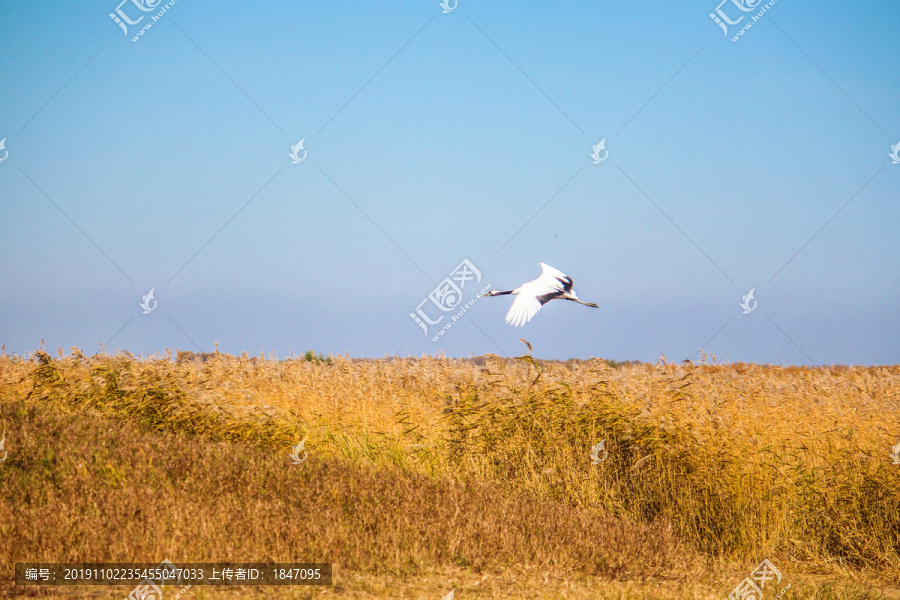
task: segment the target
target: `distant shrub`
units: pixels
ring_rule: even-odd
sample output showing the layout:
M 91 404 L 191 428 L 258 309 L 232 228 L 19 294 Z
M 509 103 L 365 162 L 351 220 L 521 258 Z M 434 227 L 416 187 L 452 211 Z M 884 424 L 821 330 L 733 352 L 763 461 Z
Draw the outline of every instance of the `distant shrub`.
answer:
M 317 354 L 311 349 L 305 353 L 304 357 L 306 361 L 311 363 L 318 364 L 325 364 L 332 365 L 332 359 L 323 355 L 322 353 Z

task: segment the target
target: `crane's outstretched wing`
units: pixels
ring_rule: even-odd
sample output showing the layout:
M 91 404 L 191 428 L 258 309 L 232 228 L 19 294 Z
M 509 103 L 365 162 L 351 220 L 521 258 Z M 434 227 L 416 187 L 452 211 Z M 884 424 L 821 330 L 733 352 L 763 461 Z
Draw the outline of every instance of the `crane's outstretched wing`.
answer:
M 572 278 L 560 271 L 544 263 L 540 263 L 542 270 L 541 276 L 534 282 L 540 282 L 555 290 L 567 292 L 571 292 L 573 286 L 573 282 Z
M 542 305 L 538 298 L 532 295 L 523 295 L 521 292 L 515 299 L 506 317 L 506 323 L 516 327 L 522 326 L 527 322 L 531 320 L 540 309 Z

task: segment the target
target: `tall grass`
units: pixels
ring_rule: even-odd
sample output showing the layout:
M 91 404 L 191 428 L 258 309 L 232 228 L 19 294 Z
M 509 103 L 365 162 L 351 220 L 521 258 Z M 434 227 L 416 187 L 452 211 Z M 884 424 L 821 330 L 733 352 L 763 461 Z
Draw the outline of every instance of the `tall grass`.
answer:
M 530 358 L 461 360 L 433 357 L 360 361 L 342 357 L 282 360 L 216 355 L 135 359 L 128 355 L 86 357 L 77 351 L 55 359 L 40 351 L 29 359 L 0 356 L 0 395 L 4 402 L 51 405 L 60 410 L 128 420 L 146 430 L 177 432 L 284 452 L 303 437 L 312 457 L 387 468 L 439 481 L 496 486 L 499 494 L 523 494 L 580 510 L 597 511 L 668 531 L 708 556 L 756 564 L 762 556 L 823 571 L 844 568 L 873 570 L 888 578 L 900 578 L 900 466 L 892 464 L 889 451 L 900 439 L 900 367 L 785 368 L 759 365 L 673 364 L 610 366 L 601 360 L 560 364 Z M 595 466 L 589 458 L 590 449 L 604 438 L 609 458 Z M 8 447 L 15 444 L 15 432 L 9 431 Z
M 664 527 L 639 525 L 568 503 L 546 503 L 537 495 L 522 492 L 502 493 L 489 482 L 460 482 L 342 459 L 323 459 L 314 455 L 300 465 L 292 465 L 287 453 L 164 432 L 146 432 L 135 424 L 99 417 L 60 413 L 48 405 L 0 402 L 0 419 L 18 424 L 13 452 L 0 470 L 0 564 L 28 561 L 144 562 L 161 556 L 184 562 L 221 561 L 334 562 L 342 569 L 409 574 L 433 565 L 448 564 L 481 569 L 513 564 L 529 564 L 614 578 L 655 576 L 675 566 L 685 567 L 690 555 Z M 11 569 L 0 571 L 0 589 L 7 584 Z

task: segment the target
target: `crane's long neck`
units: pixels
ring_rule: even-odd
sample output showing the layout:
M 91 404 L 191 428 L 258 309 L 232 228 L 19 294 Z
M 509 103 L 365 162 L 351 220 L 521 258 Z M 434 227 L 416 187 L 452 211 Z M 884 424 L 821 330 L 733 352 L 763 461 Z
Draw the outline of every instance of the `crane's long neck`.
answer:
M 516 294 L 519 292 L 519 288 L 515 290 L 505 291 L 499 291 L 493 290 L 491 291 L 486 295 L 491 296 L 508 295 L 512 294 Z

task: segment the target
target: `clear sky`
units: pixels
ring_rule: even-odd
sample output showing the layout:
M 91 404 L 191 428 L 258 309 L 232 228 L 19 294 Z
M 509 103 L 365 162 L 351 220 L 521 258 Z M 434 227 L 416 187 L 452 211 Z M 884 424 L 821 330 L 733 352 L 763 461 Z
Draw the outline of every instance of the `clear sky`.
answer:
M 701 347 L 719 360 L 795 364 L 896 364 L 900 355 L 900 242 L 900 168 L 888 155 L 900 139 L 900 3 L 885 0 L 864 3 L 776 1 L 738 38 L 736 33 L 767 5 L 753 0 L 680 2 L 492 2 L 461 0 L 446 14 L 438 2 L 220 2 L 177 0 L 135 41 L 131 40 L 166 4 L 142 12 L 136 0 L 119 5 L 127 33 L 112 19 L 118 0 L 42 4 L 0 1 L 0 140 L 0 254 L 0 341 L 9 353 L 26 354 L 40 346 L 153 354 L 169 348 L 285 356 L 307 350 L 355 356 L 521 354 L 521 336 L 544 358 L 697 359 Z M 599 310 L 555 300 L 522 329 L 503 322 L 512 298 L 481 298 L 433 342 L 449 315 L 425 333 L 410 316 L 418 307 L 433 320 L 460 311 L 482 286 L 508 290 L 539 275 L 541 261 L 572 275 L 580 298 L 600 304 Z M 481 272 L 481 282 L 466 281 L 457 311 L 443 313 L 428 296 L 465 258 Z M 725 33 L 709 15 L 718 9 L 732 22 Z M 302 161 L 294 165 L 288 153 L 303 138 Z

